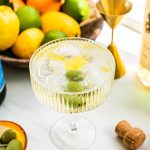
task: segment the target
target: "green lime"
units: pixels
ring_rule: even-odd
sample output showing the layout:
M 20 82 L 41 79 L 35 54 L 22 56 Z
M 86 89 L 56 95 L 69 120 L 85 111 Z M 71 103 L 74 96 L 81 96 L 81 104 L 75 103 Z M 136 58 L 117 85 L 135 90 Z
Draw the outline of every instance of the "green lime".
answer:
M 24 7 L 20 7 L 16 12 L 17 15 L 19 19 L 20 23 L 20 30 L 22 31 L 29 28 L 35 27 L 40 28 L 41 24 L 41 21 L 39 12 L 34 8 L 30 6 L 22 6 Z
M 44 44 L 48 42 L 56 39 L 63 38 L 67 37 L 67 34 L 65 32 L 58 30 L 52 30 L 50 31 L 49 31 L 46 33 L 44 38 L 42 44 Z
M 84 20 L 88 17 L 90 10 L 89 5 L 87 1 L 88 0 L 65 0 L 65 2 L 63 6 L 62 7 L 62 11 L 67 14 L 73 17 L 73 18 L 79 22 L 80 22 Z
M 69 81 L 67 85 L 67 92 L 80 92 L 84 91 L 84 89 L 82 85 L 80 83 L 72 81 Z

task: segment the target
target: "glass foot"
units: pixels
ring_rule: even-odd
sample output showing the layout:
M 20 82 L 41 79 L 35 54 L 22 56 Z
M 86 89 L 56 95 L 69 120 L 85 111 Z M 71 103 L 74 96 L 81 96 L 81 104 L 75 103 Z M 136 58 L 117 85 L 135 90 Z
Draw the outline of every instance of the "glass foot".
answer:
M 62 150 L 84 150 L 88 148 L 94 141 L 96 137 L 96 129 L 93 123 L 89 120 L 83 117 L 78 116 L 76 124 L 76 128 L 73 130 L 70 129 L 70 121 L 68 117 L 64 117 L 57 120 L 52 127 L 50 132 L 50 136 L 51 140 L 55 146 Z

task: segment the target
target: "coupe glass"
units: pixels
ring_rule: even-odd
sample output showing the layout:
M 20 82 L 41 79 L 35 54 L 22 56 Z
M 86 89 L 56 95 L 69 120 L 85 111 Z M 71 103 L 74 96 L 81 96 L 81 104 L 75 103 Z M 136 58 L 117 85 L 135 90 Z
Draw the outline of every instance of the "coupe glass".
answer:
M 65 150 L 82 150 L 87 148 L 93 143 L 96 136 L 96 130 L 94 124 L 89 120 L 84 117 L 78 116 L 76 115 L 82 112 L 86 112 L 94 109 L 102 104 L 111 91 L 112 83 L 114 79 L 115 67 L 115 62 L 113 57 L 111 53 L 105 47 L 100 44 L 88 39 L 80 38 L 64 38 L 47 43 L 39 48 L 33 55 L 30 61 L 30 66 L 29 64 L 32 87 L 35 95 L 39 101 L 54 110 L 58 112 L 67 113 L 66 117 L 61 118 L 56 121 L 52 126 L 49 134 L 52 142 L 60 149 Z

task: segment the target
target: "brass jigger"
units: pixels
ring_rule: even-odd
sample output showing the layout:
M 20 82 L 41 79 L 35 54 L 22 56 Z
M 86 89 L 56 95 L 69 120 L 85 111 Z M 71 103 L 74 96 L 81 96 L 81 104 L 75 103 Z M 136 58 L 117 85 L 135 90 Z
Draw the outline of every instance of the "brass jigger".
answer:
M 124 15 L 131 11 L 132 7 L 132 3 L 127 0 L 99 0 L 96 5 L 99 11 L 103 18 L 111 28 L 112 30 L 112 39 L 111 43 L 108 47 L 108 48 L 111 52 L 113 55 L 115 59 L 116 63 L 115 79 L 122 77 L 126 72 L 124 64 L 123 64 L 118 52 L 117 48 L 114 43 L 114 30 L 116 27 L 120 22 Z

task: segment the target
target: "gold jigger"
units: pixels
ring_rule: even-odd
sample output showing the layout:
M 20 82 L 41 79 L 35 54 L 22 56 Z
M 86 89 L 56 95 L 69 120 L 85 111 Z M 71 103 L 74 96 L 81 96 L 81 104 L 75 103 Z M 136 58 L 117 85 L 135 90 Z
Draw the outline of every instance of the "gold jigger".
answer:
M 114 37 L 114 30 L 116 27 L 120 22 L 124 15 L 131 11 L 132 7 L 132 3 L 127 0 L 99 0 L 96 5 L 99 11 L 103 18 L 111 28 L 112 30 L 112 39 L 111 43 L 108 47 L 109 51 L 110 50 L 114 57 L 116 62 L 116 66 L 115 79 L 122 77 L 125 73 L 126 71 L 118 52 L 117 48 L 114 43 L 113 41 Z

